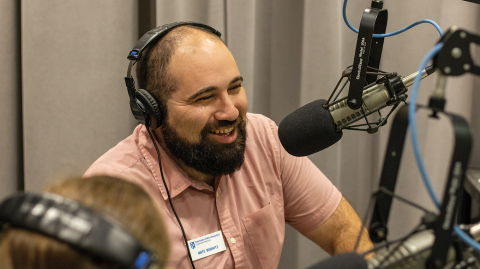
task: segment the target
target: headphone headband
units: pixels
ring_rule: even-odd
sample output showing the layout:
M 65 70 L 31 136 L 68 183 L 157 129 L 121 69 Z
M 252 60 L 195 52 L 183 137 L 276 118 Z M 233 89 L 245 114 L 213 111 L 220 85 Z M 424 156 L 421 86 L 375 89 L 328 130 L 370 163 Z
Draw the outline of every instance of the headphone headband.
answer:
M 150 43 L 152 41 L 158 38 L 160 38 L 167 34 L 171 30 L 179 26 L 189 25 L 194 26 L 200 27 L 207 30 L 211 32 L 221 38 L 221 33 L 213 28 L 207 25 L 199 23 L 193 22 L 173 22 L 175 23 L 166 24 L 155 28 L 147 32 L 139 39 L 134 47 L 127 57 L 129 60 L 133 60 L 137 61 L 141 59 L 142 52 Z
M 144 247 L 131 235 L 124 230 L 118 222 L 109 216 L 103 215 L 91 208 L 84 206 L 77 202 L 59 195 L 48 193 L 43 194 L 29 193 L 24 193 L 11 196 L 0 203 L 0 224 L 8 224 L 12 226 L 43 234 L 47 236 L 66 243 L 78 249 L 101 259 L 119 264 L 130 269 L 148 269 L 156 259 L 156 255 Z

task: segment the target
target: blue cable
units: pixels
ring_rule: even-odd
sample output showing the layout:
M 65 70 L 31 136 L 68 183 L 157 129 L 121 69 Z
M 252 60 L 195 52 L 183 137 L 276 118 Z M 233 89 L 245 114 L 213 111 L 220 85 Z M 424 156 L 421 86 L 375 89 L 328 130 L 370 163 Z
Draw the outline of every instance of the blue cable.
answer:
M 437 30 L 439 32 L 440 36 L 443 36 L 443 33 L 439 25 L 433 21 L 428 19 L 424 19 L 426 20 L 421 20 L 410 25 L 404 28 L 397 31 L 391 33 L 381 34 L 372 34 L 373 38 L 381 38 L 393 36 L 402 33 L 407 30 L 419 24 L 425 23 L 429 23 L 433 25 Z M 347 18 L 346 13 L 346 8 L 348 0 L 344 0 L 343 9 L 343 18 L 346 24 L 350 29 L 356 33 L 360 32 L 350 24 Z
M 432 187 L 425 168 L 420 152 L 418 141 L 416 126 L 415 112 L 416 108 L 416 102 L 417 94 L 421 78 L 421 73 L 425 68 L 427 64 L 443 47 L 443 43 L 439 43 L 431 49 L 425 56 L 422 60 L 420 65 L 418 69 L 419 74 L 415 77 L 411 92 L 411 99 L 408 108 L 409 130 L 411 137 L 412 145 L 417 163 L 424 183 L 426 187 L 431 198 L 437 207 L 437 208 L 441 208 L 441 204 L 436 196 Z M 462 240 L 473 248 L 480 253 L 480 244 L 474 240 L 469 236 L 459 227 L 456 224 L 454 227 L 454 231 Z
M 415 113 L 416 109 L 416 104 L 417 94 L 420 82 L 422 72 L 425 68 L 430 59 L 440 51 L 443 46 L 443 43 L 439 43 L 434 47 L 432 48 L 422 60 L 418 70 L 418 75 L 415 77 L 410 95 L 410 102 L 408 106 L 409 131 L 412 138 L 412 144 L 415 157 L 418 166 L 424 183 L 428 191 L 430 196 L 437 207 L 439 208 L 441 204 L 436 196 L 430 183 L 420 151 L 419 146 L 417 134 Z
M 455 225 L 454 227 L 454 231 L 462 240 L 473 248 L 478 252 L 480 252 L 480 244 L 473 239 L 462 230 L 459 226 Z

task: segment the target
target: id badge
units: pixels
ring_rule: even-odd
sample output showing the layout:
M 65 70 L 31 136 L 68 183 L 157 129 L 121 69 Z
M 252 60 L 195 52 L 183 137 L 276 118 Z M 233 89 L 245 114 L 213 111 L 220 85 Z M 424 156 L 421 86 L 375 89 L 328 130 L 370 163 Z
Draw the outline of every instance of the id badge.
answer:
M 200 237 L 188 241 L 188 245 L 191 256 L 193 261 L 221 252 L 226 250 L 226 247 L 221 230 L 213 233 Z

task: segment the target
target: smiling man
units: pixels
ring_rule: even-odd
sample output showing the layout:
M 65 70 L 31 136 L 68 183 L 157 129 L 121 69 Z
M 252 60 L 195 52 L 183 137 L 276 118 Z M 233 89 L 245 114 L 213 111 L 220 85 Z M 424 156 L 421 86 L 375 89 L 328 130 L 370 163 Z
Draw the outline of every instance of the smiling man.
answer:
M 178 268 L 191 268 L 190 262 L 182 231 L 168 200 L 168 192 L 185 232 L 195 268 L 277 268 L 284 240 L 286 222 L 331 254 L 353 251 L 356 239 L 361 227 L 361 223 L 356 213 L 335 187 L 308 158 L 299 158 L 289 155 L 280 144 L 275 123 L 264 116 L 247 112 L 247 100 L 242 78 L 233 56 L 220 38 L 203 29 L 190 26 L 181 26 L 172 30 L 161 39 L 146 49 L 136 68 L 140 88 L 146 89 L 161 104 L 160 109 L 165 118 L 160 127 L 154 130 L 154 138 L 158 142 L 162 168 L 168 191 L 163 184 L 157 153 L 144 125 L 139 125 L 130 136 L 99 158 L 86 172 L 86 176 L 104 174 L 126 179 L 142 186 L 163 208 L 172 243 L 172 264 Z M 370 249 L 372 245 L 365 232 L 360 241 L 358 252 Z

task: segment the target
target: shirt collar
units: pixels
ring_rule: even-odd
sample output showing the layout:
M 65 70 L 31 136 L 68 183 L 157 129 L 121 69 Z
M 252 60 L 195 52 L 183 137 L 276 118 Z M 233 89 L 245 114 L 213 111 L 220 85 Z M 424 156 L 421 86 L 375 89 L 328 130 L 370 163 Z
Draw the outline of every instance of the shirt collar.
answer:
M 152 131 L 151 131 L 160 154 L 163 172 L 171 199 L 175 197 L 189 187 L 192 187 L 198 190 L 213 193 L 213 188 L 208 184 L 191 179 L 165 152 L 156 139 Z M 168 200 L 168 197 L 161 175 L 156 149 L 144 125 L 142 127 L 139 136 L 139 146 L 149 168 L 158 186 L 164 200 Z

